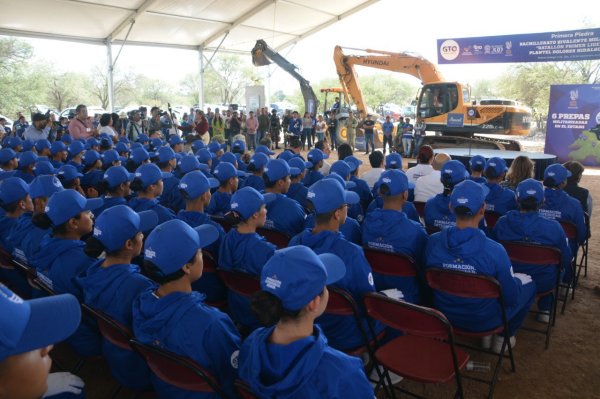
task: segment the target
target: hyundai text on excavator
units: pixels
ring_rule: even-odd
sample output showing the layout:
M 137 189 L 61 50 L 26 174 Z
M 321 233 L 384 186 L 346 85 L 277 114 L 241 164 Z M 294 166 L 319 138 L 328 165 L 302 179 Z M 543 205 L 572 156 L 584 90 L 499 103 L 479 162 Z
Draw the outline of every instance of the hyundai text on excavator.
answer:
M 336 46 L 334 50 L 334 59 L 338 75 L 343 88 L 354 101 L 362 118 L 367 115 L 367 109 L 355 69 L 357 65 L 409 74 L 421 80 L 422 85 L 417 95 L 417 105 L 416 112 L 427 125 L 427 131 L 436 131 L 436 136 L 426 136 L 424 143 L 436 148 L 445 147 L 467 147 L 493 149 L 520 150 L 520 144 L 514 140 L 483 137 L 479 135 L 516 135 L 523 136 L 529 133 L 531 114 L 529 109 L 518 104 L 504 105 L 479 105 L 471 101 L 470 88 L 457 82 L 447 82 L 434 64 L 419 55 L 408 53 L 397 53 L 367 49 L 351 49 L 367 53 L 363 55 L 345 55 L 341 46 Z

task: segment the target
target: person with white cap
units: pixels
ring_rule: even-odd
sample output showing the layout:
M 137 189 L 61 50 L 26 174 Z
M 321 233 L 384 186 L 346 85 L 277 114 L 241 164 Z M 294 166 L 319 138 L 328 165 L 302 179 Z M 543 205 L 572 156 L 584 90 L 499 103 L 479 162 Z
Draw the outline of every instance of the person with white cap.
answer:
M 182 221 L 176 219 L 164 223 L 156 227 L 145 241 L 144 258 L 144 268 L 150 277 L 159 284 L 142 293 L 133 303 L 133 331 L 136 338 L 146 344 L 156 345 L 164 349 L 189 358 L 211 371 L 228 397 L 236 397 L 233 384 L 237 376 L 237 365 L 240 337 L 232 321 L 227 315 L 204 303 L 204 295 L 192 290 L 192 283 L 202 277 L 203 267 L 202 249 L 218 239 L 218 230 L 212 225 L 203 225 L 194 229 Z M 216 398 L 217 395 L 209 393 L 193 393 L 176 388 L 153 375 L 153 385 L 159 397 L 174 399 L 187 398 Z
M 175 218 L 175 213 L 170 209 L 165 207 L 159 203 L 159 198 L 163 192 L 163 179 L 171 177 L 171 173 L 162 172 L 155 164 L 149 163 L 141 165 L 136 171 L 133 180 L 130 184 L 130 188 L 138 195 L 128 201 L 128 205 L 134 210 L 138 212 L 148 210 L 152 210 L 159 216 L 159 224 Z
M 504 180 L 506 174 L 507 168 L 505 160 L 499 157 L 493 157 L 488 160 L 485 166 L 484 174 L 486 178 L 486 185 L 489 189 L 489 192 L 486 198 L 486 211 L 492 211 L 498 214 L 503 215 L 509 211 L 517 209 L 517 204 L 515 192 L 507 188 L 502 187 L 500 183 Z
M 485 233 L 477 227 L 484 216 L 486 191 L 482 185 L 467 179 L 454 187 L 449 199 L 449 206 L 456 218 L 456 226 L 447 228 L 431 236 L 426 249 L 426 259 L 425 268 L 435 267 L 494 277 L 499 282 L 503 295 L 511 346 L 515 345 L 515 334 L 522 324 L 535 297 L 536 287 L 529 275 L 513 273 L 511 262 L 504 248 L 498 243 L 486 237 Z M 433 290 L 434 306 L 446 315 L 452 324 L 459 328 L 474 332 L 490 330 L 502 324 L 502 315 L 499 303 L 496 299 L 480 299 L 462 298 Z M 497 354 L 501 351 L 504 337 L 497 335 L 493 337 L 492 348 Z M 484 346 L 488 345 L 485 339 Z
M 0 399 L 25 399 L 50 398 L 60 394 L 69 394 L 69 397 L 79 397 L 84 387 L 83 381 L 73 374 L 62 372 L 49 374 L 52 362 L 49 353 L 55 344 L 69 337 L 77 328 L 81 319 L 81 309 L 77 300 L 73 295 L 65 294 L 30 300 L 24 300 L 0 283 L 0 355 Z
M 240 271 L 251 275 L 258 276 L 263 266 L 273 254 L 276 247 L 255 231 L 265 225 L 267 214 L 267 202 L 274 199 L 273 194 L 263 195 L 251 187 L 244 187 L 232 195 L 231 202 L 231 212 L 226 214 L 226 218 L 234 227 L 226 235 L 221 245 L 218 260 L 219 266 L 225 269 Z M 253 316 L 250 310 L 250 303 L 248 299 L 229 290 L 228 295 L 229 305 L 232 317 L 235 321 L 246 328 L 253 329 L 259 326 L 258 321 Z
M 346 190 L 337 180 L 330 178 L 320 180 L 309 188 L 307 199 L 308 208 L 315 213 L 315 228 L 307 229 L 290 240 L 289 246 L 298 245 L 306 245 L 318 254 L 331 253 L 340 257 L 348 268 L 344 277 L 334 285 L 348 291 L 359 304 L 362 300 L 362 296 L 366 293 L 375 291 L 372 272 L 361 247 L 347 240 L 340 231 L 340 227 L 346 222 L 348 205 L 360 202 L 357 194 Z M 331 315 L 324 315 L 318 320 L 331 344 L 335 349 L 344 350 L 358 347 L 364 343 L 355 321 L 354 317 Z M 383 330 L 381 326 L 375 322 L 377 332 Z
M 137 296 L 155 284 L 141 273 L 138 265 L 132 264 L 133 258 L 139 256 L 143 245 L 144 233 L 152 230 L 158 222 L 158 216 L 152 211 L 145 211 L 137 213 L 126 205 L 121 204 L 112 207 L 101 213 L 95 223 L 93 234 L 87 241 L 84 251 L 88 256 L 99 259 L 76 279 L 83 290 L 83 302 L 95 310 L 103 312 L 124 326 L 131 329 L 132 325 L 132 304 Z M 103 355 L 107 360 L 113 376 L 122 385 L 134 390 L 143 390 L 151 387 L 150 372 L 143 359 L 137 353 L 122 349 L 103 338 Z
M 367 247 L 382 251 L 405 254 L 413 258 L 418 265 L 422 265 L 425 258 L 425 249 L 428 239 L 426 231 L 420 223 L 409 219 L 402 209 L 408 197 L 409 182 L 407 177 L 402 171 L 393 169 L 383 172 L 378 183 L 379 193 L 383 200 L 383 207 L 375 209 L 367 215 L 362 225 L 363 244 Z M 421 303 L 421 298 L 418 278 L 389 276 L 374 273 L 375 286 L 379 290 L 383 290 L 396 288 L 402 292 L 405 301 L 413 303 Z
M 517 186 L 517 199 L 520 209 L 510 211 L 498 220 L 491 233 L 491 237 L 498 241 L 519 241 L 551 246 L 560 249 L 562 261 L 561 263 L 562 273 L 571 267 L 571 253 L 565 233 L 561 226 L 557 221 L 544 218 L 538 211 L 544 200 L 544 189 L 542 183 L 531 178 L 523 181 Z M 514 271 L 530 275 L 534 280 L 538 293 L 543 293 L 553 289 L 556 282 L 556 267 L 541 267 L 537 265 L 526 265 L 513 262 Z M 538 314 L 537 319 L 543 322 L 549 322 L 553 295 L 541 297 L 538 301 L 538 308 L 542 313 Z
M 261 290 L 252 297 L 252 308 L 256 315 L 267 326 L 253 332 L 242 345 L 239 358 L 239 375 L 259 397 L 296 398 L 370 398 L 374 396 L 373 389 L 366 377 L 362 363 L 358 358 L 349 356 L 330 347 L 320 327 L 314 321 L 324 313 L 329 297 L 327 286 L 341 280 L 347 271 L 341 258 L 329 253 L 317 255 L 309 248 L 300 245 L 276 251 L 273 257 L 265 264 L 260 277 Z

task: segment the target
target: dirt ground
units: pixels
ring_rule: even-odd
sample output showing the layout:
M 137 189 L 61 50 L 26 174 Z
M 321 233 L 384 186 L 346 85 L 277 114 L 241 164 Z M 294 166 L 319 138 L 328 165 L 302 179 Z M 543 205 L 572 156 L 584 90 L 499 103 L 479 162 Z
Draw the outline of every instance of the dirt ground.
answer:
M 518 332 L 515 353 L 517 373 L 511 373 L 509 363 L 506 359 L 495 392 L 495 398 L 600 398 L 600 303 L 600 248 L 598 241 L 600 234 L 600 210 L 596 210 L 592 218 L 592 235 L 589 246 L 588 277 L 581 277 L 574 301 L 569 301 L 564 315 L 558 314 L 549 349 L 544 350 L 544 335 L 524 331 Z M 109 398 L 117 384 L 111 380 L 107 365 L 102 361 L 92 360 L 85 364 L 80 374 L 86 382 L 87 398 L 92 399 Z M 433 398 L 442 398 L 453 397 L 455 384 L 426 386 L 422 384 L 403 382 L 400 385 L 418 394 Z M 600 169 L 590 169 L 585 172 L 581 185 L 589 189 L 598 204 L 600 204 Z M 487 398 L 488 387 L 480 383 L 466 380 L 465 385 L 466 398 Z M 75 358 L 60 344 L 53 357 L 60 363 L 68 368 L 72 367 Z M 360 152 L 355 155 L 364 160 L 363 171 L 369 169 L 367 157 Z M 472 359 L 480 361 L 491 361 L 480 354 L 472 353 Z M 116 398 L 130 398 L 132 393 L 123 389 Z M 526 323 L 535 326 L 541 326 L 531 317 Z M 336 153 L 332 153 L 330 163 L 337 159 Z M 537 150 L 537 143 L 526 150 Z M 486 374 L 472 374 L 486 379 Z

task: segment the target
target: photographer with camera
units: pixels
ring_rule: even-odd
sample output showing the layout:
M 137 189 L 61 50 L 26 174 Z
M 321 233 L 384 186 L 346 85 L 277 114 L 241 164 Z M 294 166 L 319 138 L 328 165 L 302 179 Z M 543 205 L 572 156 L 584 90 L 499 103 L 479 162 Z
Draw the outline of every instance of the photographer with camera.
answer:
M 129 140 L 133 142 L 137 142 L 138 138 L 144 132 L 143 127 L 142 119 L 140 110 L 135 110 L 130 113 L 130 120 L 127 126 L 126 132 L 126 136 Z
M 154 138 L 159 138 L 163 139 L 162 134 L 162 126 L 161 117 L 167 113 L 161 111 L 159 107 L 155 106 L 151 108 L 151 115 L 148 121 L 148 135 L 151 139 Z
M 53 123 L 49 118 L 47 114 L 35 113 L 32 117 L 32 124 L 27 127 L 23 133 L 23 137 L 25 140 L 29 140 L 33 142 L 44 139 L 48 139 Z
M 92 118 L 88 116 L 87 105 L 81 104 L 76 107 L 75 114 L 75 118 L 73 118 L 69 124 L 68 129 L 74 141 L 82 138 L 87 139 L 98 135 L 98 130 L 93 127 L 93 122 Z

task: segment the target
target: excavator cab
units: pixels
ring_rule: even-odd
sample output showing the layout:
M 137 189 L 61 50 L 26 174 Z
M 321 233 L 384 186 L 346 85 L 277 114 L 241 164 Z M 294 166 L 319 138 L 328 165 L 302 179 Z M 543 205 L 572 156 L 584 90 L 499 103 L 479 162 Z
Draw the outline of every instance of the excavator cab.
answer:
M 433 84 L 427 84 L 422 87 L 418 101 L 417 107 L 418 115 L 423 118 L 431 118 L 451 112 L 461 105 L 464 99 L 459 94 L 459 86 L 455 83 L 435 83 Z

